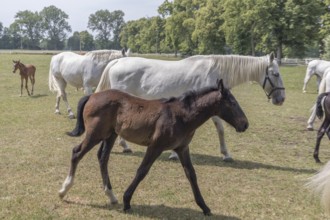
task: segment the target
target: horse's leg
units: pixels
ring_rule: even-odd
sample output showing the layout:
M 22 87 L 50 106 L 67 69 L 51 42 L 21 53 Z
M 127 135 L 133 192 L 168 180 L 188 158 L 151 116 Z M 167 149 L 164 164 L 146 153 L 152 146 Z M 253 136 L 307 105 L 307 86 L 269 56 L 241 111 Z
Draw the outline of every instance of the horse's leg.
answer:
M 27 91 L 29 97 L 30 95 L 30 93 L 28 87 L 28 76 L 27 75 L 23 78 L 25 78 L 25 87 Z
M 124 207 L 124 211 L 128 211 L 131 207 L 130 202 L 133 194 L 138 185 L 144 178 L 146 176 L 155 160 L 157 159 L 162 152 L 162 150 L 160 146 L 149 146 L 144 157 L 142 162 L 137 171 L 134 179 L 130 185 L 125 192 L 123 197 Z
M 69 173 L 62 185 L 62 187 L 59 193 L 60 198 L 63 198 L 71 187 L 72 187 L 74 180 L 76 169 L 79 162 L 87 152 L 91 150 L 98 142 L 94 141 L 93 142 L 88 139 L 85 138 L 82 143 L 73 148 L 72 153 L 71 161 L 71 165 Z
M 319 149 L 321 141 L 321 140 L 323 137 L 329 126 L 330 122 L 327 118 L 325 118 L 321 126 L 318 131 L 317 136 L 316 143 L 314 151 L 313 156 L 316 162 L 319 163 L 321 162 L 318 155 L 319 155 Z
M 307 130 L 312 131 L 313 129 L 313 124 L 316 118 L 316 104 L 314 104 L 313 108 L 312 106 L 312 110 L 309 120 L 308 118 L 307 126 Z
M 123 153 L 132 153 L 132 151 L 127 144 L 125 140 L 121 137 L 119 137 L 118 144 L 123 147 Z
M 66 86 L 67 84 L 64 79 L 56 79 L 58 86 L 60 90 L 60 94 L 63 100 L 66 105 L 68 114 L 70 119 L 74 119 L 75 117 L 69 104 L 67 99 L 67 95 L 65 91 Z
M 55 109 L 55 114 L 60 114 L 60 110 L 59 107 L 60 105 L 61 93 L 59 89 L 57 92 L 56 100 Z
M 307 84 L 309 81 L 313 73 L 313 70 L 311 68 L 307 68 L 306 73 L 304 80 L 303 91 L 303 93 L 306 93 L 306 90 Z
M 191 162 L 189 151 L 189 146 L 185 146 L 181 148 L 176 150 L 177 153 L 179 157 L 181 163 L 184 169 L 186 176 L 188 179 L 192 188 L 195 200 L 197 204 L 203 211 L 204 215 L 211 215 L 211 211 L 205 203 L 205 202 L 201 194 L 199 187 L 198 188 L 197 177 L 194 168 Z
M 117 133 L 113 133 L 107 140 L 102 141 L 101 145 L 98 152 L 98 158 L 100 166 L 101 174 L 103 181 L 104 188 L 105 194 L 109 197 L 111 204 L 115 204 L 119 202 L 118 201 L 112 191 L 112 187 L 110 181 L 108 173 L 108 162 L 111 150 L 117 137 Z
M 220 151 L 224 156 L 223 160 L 226 162 L 232 162 L 233 160 L 228 151 L 226 145 L 224 137 L 224 128 L 220 118 L 215 116 L 211 118 L 217 130 L 218 135 L 220 144 Z

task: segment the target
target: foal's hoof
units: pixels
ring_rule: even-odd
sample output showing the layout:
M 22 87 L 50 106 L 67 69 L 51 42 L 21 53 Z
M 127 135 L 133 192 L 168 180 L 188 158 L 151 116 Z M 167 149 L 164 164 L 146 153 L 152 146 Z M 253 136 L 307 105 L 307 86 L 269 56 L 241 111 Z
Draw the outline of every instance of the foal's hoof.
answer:
M 126 213 L 131 213 L 132 211 L 131 210 L 131 206 L 129 205 L 124 205 L 123 211 Z
M 203 215 L 207 216 L 211 216 L 212 215 L 211 210 L 207 210 L 202 212 L 205 214 Z
M 123 149 L 123 153 L 133 153 L 133 151 L 129 148 L 125 149 Z
M 234 162 L 233 158 L 229 157 L 224 157 L 223 160 L 224 162 L 228 162 L 229 163 Z

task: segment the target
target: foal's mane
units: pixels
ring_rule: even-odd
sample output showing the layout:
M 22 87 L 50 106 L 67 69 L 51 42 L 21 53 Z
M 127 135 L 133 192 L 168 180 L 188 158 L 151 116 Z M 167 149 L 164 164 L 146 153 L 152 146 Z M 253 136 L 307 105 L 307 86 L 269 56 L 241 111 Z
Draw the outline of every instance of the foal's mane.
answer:
M 182 94 L 181 96 L 177 97 L 171 97 L 167 99 L 164 99 L 163 103 L 170 103 L 176 101 L 182 102 L 184 106 L 189 106 L 195 101 L 197 97 L 202 96 L 206 94 L 214 91 L 218 91 L 218 88 L 215 86 L 208 86 L 210 87 L 205 87 L 199 90 L 190 90 Z
M 111 61 L 111 60 L 119 58 L 123 56 L 121 51 L 117 50 L 94 50 L 96 51 L 91 51 L 85 54 L 85 56 L 91 57 L 91 59 L 97 62 L 104 62 Z
M 236 55 L 206 55 L 208 56 L 196 55 L 198 56 L 193 56 L 187 59 L 205 59 L 210 60 L 210 68 L 219 73 L 219 77 L 223 79 L 227 88 L 231 88 L 242 83 L 259 79 L 260 74 L 265 74 L 267 66 L 269 65 L 269 55 L 261 57 L 246 56 Z

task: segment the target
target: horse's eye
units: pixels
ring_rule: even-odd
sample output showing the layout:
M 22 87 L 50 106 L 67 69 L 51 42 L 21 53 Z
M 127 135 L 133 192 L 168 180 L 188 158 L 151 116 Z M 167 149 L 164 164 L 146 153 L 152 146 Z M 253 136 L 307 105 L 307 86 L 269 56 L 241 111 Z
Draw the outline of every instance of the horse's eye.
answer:
M 276 76 L 274 77 L 279 77 L 279 73 L 277 72 L 278 73 L 273 72 L 272 75 Z

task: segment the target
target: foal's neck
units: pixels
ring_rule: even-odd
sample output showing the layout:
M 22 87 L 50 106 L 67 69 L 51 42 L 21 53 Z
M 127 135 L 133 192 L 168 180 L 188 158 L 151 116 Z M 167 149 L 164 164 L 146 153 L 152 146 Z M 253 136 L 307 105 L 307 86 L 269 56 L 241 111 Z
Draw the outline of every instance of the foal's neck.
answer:
M 203 95 L 199 97 L 196 97 L 195 101 L 185 108 L 186 110 L 185 118 L 185 122 L 195 129 L 202 125 L 205 122 L 211 117 L 216 115 L 216 111 L 219 107 L 220 100 L 220 96 L 218 91 L 214 92 L 210 93 L 212 94 Z

